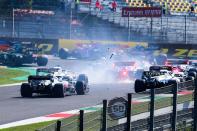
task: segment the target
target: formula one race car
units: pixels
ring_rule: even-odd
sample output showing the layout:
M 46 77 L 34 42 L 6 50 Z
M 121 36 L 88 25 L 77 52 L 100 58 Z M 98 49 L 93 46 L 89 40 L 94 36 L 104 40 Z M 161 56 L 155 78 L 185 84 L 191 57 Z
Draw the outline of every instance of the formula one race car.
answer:
M 0 51 L 7 51 L 10 47 L 12 44 L 11 42 L 3 40 L 0 40 Z
M 182 82 L 189 81 L 187 80 L 192 80 L 193 78 L 194 76 L 195 78 L 195 71 L 193 71 L 193 69 L 197 70 L 192 66 L 188 65 L 173 65 L 175 66 L 171 65 L 165 65 L 163 66 L 151 66 L 150 69 L 152 71 L 165 71 L 163 70 L 169 71 L 171 75 L 175 78 L 178 78 L 177 81 Z
M 89 92 L 88 77 L 84 74 L 80 74 L 76 79 L 72 79 L 75 78 L 70 76 L 66 73 L 67 72 L 59 69 L 61 68 L 38 68 L 36 72 L 36 75 L 30 75 L 28 78 L 28 83 L 23 83 L 20 90 L 22 98 L 23 97 L 32 97 L 33 93 L 46 94 L 48 94 L 54 97 L 63 97 L 66 95 L 72 95 L 76 94 L 80 95 L 84 95 L 84 94 Z
M 141 72 L 141 70 L 148 69 L 148 68 L 150 65 L 149 63 L 145 63 L 147 62 L 142 60 L 139 61 L 135 59 L 131 60 L 117 60 L 111 63 L 113 67 L 109 68 L 109 74 L 110 72 L 113 76 L 115 80 L 133 80 L 137 78 L 139 72 Z
M 20 43 L 16 43 L 5 50 L 0 50 L 0 63 L 7 66 L 20 66 L 24 64 L 28 64 L 37 63 L 38 66 L 46 66 L 48 62 L 48 59 L 46 55 L 37 54 L 42 50 L 40 49 L 39 49 L 32 43 L 24 44 Z
M 78 95 L 84 95 L 84 94 L 89 92 L 88 78 L 87 75 L 83 74 L 80 74 L 77 79 L 76 82 L 75 86 L 75 90 Z
M 144 71 L 141 79 L 136 79 L 134 87 L 136 93 L 146 91 L 146 89 L 157 88 L 159 88 L 170 85 L 172 80 L 175 80 L 180 83 L 181 82 L 195 79 L 192 77 L 194 76 L 192 72 L 191 72 L 186 75 L 180 73 L 178 74 L 172 74 L 174 73 L 168 70 L 165 70 L 163 69 L 167 67 L 157 66 L 152 66 L 154 67 L 150 67 L 150 71 Z
M 132 79 L 134 75 L 134 71 L 135 71 L 137 67 L 136 66 L 136 62 L 132 61 L 117 61 L 119 62 L 114 62 L 113 65 L 111 72 L 113 73 L 115 78 L 119 80 L 125 80 L 129 79 L 128 80 Z

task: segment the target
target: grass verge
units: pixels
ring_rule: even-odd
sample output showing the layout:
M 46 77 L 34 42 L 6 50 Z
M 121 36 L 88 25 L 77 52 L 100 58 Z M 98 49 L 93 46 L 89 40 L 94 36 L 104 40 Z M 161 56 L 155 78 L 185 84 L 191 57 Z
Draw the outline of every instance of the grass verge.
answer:
M 5 129 L 0 129 L 0 131 L 35 131 L 35 130 L 46 126 L 51 124 L 55 122 L 56 121 L 50 121 L 48 122 L 44 122 L 33 124 L 31 124 L 23 126 L 19 126 Z
M 22 80 L 14 80 L 14 78 L 24 76 L 29 75 L 29 72 L 28 72 L 21 70 L 14 69 L 10 68 L 0 68 L 0 85 L 9 84 L 17 83 L 20 82 L 24 81 Z

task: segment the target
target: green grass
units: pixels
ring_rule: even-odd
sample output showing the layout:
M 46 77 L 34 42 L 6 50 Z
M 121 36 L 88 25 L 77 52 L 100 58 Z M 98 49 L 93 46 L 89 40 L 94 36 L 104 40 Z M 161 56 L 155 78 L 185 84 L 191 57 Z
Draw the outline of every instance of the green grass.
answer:
M 29 75 L 29 73 L 25 71 L 21 70 L 18 70 L 10 68 L 0 68 L 0 85 L 7 84 L 11 84 L 15 83 L 22 82 L 21 80 L 13 80 L 14 78 L 22 76 Z
M 93 112 L 84 114 L 84 125 L 85 131 L 93 131 L 101 129 L 102 123 L 101 125 L 102 116 L 101 118 L 102 110 L 101 110 Z M 35 131 L 35 129 L 41 129 L 45 127 L 47 127 L 46 130 L 39 130 L 42 131 L 47 131 L 50 129 L 54 128 L 55 125 L 55 121 L 50 121 L 52 122 L 43 122 L 41 123 L 28 125 L 10 128 L 6 129 L 2 129 L 1 131 Z M 62 130 L 69 129 L 69 131 L 77 131 L 79 126 L 79 116 L 74 116 L 66 119 L 62 119 L 62 126 L 63 124 Z M 132 115 L 134 115 L 149 111 L 149 102 L 143 102 L 145 103 L 136 104 L 132 105 Z M 155 108 L 158 109 L 173 105 L 172 104 L 172 98 L 160 98 L 162 99 L 157 99 L 157 101 L 155 103 Z M 178 102 L 176 103 L 182 103 L 190 101 L 194 100 L 193 99 L 193 94 L 188 94 L 190 95 L 178 96 Z M 107 118 L 108 127 L 110 127 L 116 125 L 117 125 L 117 120 L 112 120 L 108 115 Z M 53 122 L 54 124 L 52 124 Z
M 48 122 L 44 122 L 33 124 L 31 124 L 23 126 L 19 126 L 5 129 L 0 129 L 0 131 L 35 131 L 36 129 L 44 127 L 53 123 L 54 123 L 54 121 L 50 121 Z

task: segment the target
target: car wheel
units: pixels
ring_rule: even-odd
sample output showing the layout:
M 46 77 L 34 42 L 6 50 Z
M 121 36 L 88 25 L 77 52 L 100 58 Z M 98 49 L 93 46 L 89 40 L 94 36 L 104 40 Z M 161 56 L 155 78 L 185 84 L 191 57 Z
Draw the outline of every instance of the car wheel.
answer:
M 77 95 L 84 95 L 85 93 L 85 88 L 84 90 L 85 86 L 84 88 L 84 83 L 80 81 L 77 81 L 75 87 Z
M 142 92 L 146 90 L 145 82 L 142 80 L 137 79 L 135 82 L 134 87 L 136 93 Z
M 32 89 L 28 83 L 23 83 L 21 86 L 20 93 L 21 91 L 21 96 L 24 97 L 32 97 Z
M 48 62 L 48 58 L 40 56 L 41 57 L 37 57 L 37 65 L 40 66 L 46 66 Z
M 69 50 L 66 48 L 61 48 L 59 51 L 59 57 L 62 59 L 67 59 L 69 56 Z
M 58 98 L 63 97 L 64 97 L 64 88 L 62 84 L 55 84 L 52 90 L 52 93 L 54 97 L 60 97 Z

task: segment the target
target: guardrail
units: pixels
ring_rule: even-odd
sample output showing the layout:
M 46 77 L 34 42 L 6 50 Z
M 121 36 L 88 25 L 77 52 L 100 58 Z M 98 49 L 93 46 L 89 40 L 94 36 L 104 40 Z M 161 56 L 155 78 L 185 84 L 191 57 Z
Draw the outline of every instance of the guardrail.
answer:
M 150 100 L 151 98 L 149 109 L 150 107 L 150 112 L 147 112 L 146 117 L 142 118 L 139 120 L 131 122 L 131 125 L 128 125 L 127 120 L 128 122 L 128 117 L 125 121 L 125 123 L 115 126 L 108 129 L 108 131 L 115 131 L 118 129 L 119 131 L 126 130 L 151 130 L 149 131 L 158 130 L 162 130 L 166 129 L 175 131 L 176 130 L 184 127 L 180 127 L 180 123 L 184 123 L 186 124 L 194 122 L 195 123 L 193 119 L 193 114 L 195 110 L 194 111 L 193 106 L 189 106 L 189 104 L 194 104 L 191 102 L 187 103 L 189 107 L 185 107 L 181 108 L 184 104 L 178 104 L 177 90 L 179 87 L 175 82 L 174 85 L 170 86 L 160 89 L 151 89 L 150 92 Z M 169 107 L 161 109 L 156 109 L 158 108 L 158 104 L 156 104 L 155 97 L 155 93 L 167 93 L 166 95 L 170 93 L 172 93 L 172 111 Z M 131 116 L 130 120 L 131 119 L 136 116 Z M 187 87 L 190 88 L 192 87 Z M 189 120 L 191 121 L 186 121 Z
M 94 131 L 98 130 L 105 131 L 119 131 L 142 130 L 147 130 L 151 131 L 160 130 L 172 130 L 172 131 L 189 129 L 195 131 L 197 131 L 197 79 L 180 83 L 173 81 L 171 85 L 160 88 L 151 89 L 148 91 L 139 93 L 144 96 L 140 99 L 133 98 L 134 94 L 128 93 L 128 95 L 123 97 L 118 97 L 113 99 L 109 101 L 103 99 L 103 104 L 101 108 L 93 112 L 87 112 L 81 109 L 78 114 L 68 119 L 63 119 L 56 122 L 42 129 L 38 129 L 37 131 L 63 131 L 67 130 L 72 131 Z

